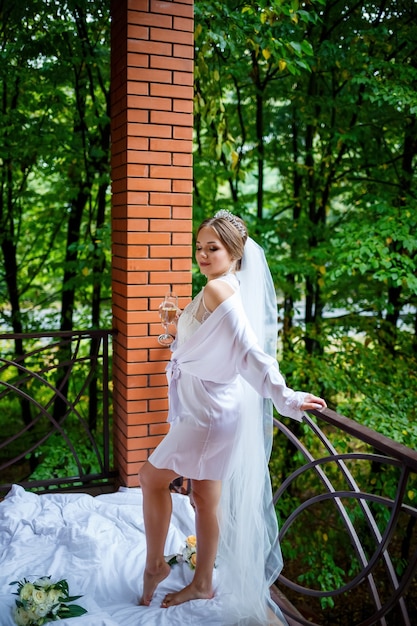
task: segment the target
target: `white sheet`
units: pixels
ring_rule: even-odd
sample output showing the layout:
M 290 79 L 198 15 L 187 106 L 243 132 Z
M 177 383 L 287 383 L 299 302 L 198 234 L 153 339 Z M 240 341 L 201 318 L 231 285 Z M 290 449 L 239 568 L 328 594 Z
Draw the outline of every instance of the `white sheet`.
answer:
M 181 626 L 188 624 L 198 626 L 221 626 L 218 594 L 211 600 L 198 600 L 161 610 L 160 603 L 167 592 L 180 589 L 191 580 L 192 572 L 186 564 L 176 565 L 172 568 L 170 576 L 159 586 L 150 607 L 138 607 L 137 603 L 141 590 L 145 551 L 141 490 L 121 488 L 117 493 L 93 497 L 85 494 L 50 494 L 38 496 L 15 485 L 0 506 L 0 626 L 13 626 L 12 609 L 15 605 L 14 587 L 9 586 L 11 581 L 50 575 L 53 580 L 67 579 L 71 595 L 84 594 L 76 603 L 89 610 L 86 615 L 58 622 L 62 626 Z M 166 546 L 166 555 L 175 554 L 180 550 L 186 536 L 194 533 L 194 512 L 187 496 L 173 494 L 173 515 Z

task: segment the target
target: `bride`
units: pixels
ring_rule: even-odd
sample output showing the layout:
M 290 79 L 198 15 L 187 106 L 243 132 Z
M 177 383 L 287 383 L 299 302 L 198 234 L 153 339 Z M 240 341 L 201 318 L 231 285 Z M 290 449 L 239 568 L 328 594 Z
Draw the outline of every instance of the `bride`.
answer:
M 272 402 L 281 414 L 300 421 L 305 410 L 325 408 L 325 401 L 313 395 L 288 388 L 276 362 L 276 298 L 271 276 L 262 249 L 248 236 L 245 222 L 227 211 L 222 211 L 202 223 L 197 232 L 196 257 L 200 270 L 207 278 L 207 284 L 179 316 L 171 360 L 167 367 L 169 390 L 169 432 L 140 471 L 147 550 L 141 605 L 149 606 L 156 588 L 169 574 L 170 568 L 163 555 L 172 509 L 169 484 L 180 475 L 191 479 L 196 525 L 197 561 L 193 579 L 184 589 L 166 595 L 160 607 L 165 608 L 198 599 L 210 599 L 219 595 L 222 624 L 253 626 L 271 624 L 271 609 L 284 619 L 270 598 L 269 589 L 280 573 L 282 564 L 276 516 L 273 507 L 268 465 L 272 442 Z M 213 572 L 216 566 L 217 591 L 213 587 Z

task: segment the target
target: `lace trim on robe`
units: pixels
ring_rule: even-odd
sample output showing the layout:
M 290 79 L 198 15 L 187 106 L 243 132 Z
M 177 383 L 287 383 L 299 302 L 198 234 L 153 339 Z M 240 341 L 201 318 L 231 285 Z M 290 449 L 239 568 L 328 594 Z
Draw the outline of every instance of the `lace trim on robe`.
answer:
M 182 313 L 178 322 L 178 331 L 177 335 L 178 341 L 178 346 L 182 345 L 187 339 L 191 337 L 197 328 L 209 318 L 212 313 L 206 306 L 204 302 L 204 287 L 188 305 L 187 305 Z M 234 274 L 230 273 L 218 278 L 218 280 L 223 280 L 229 284 L 236 291 L 239 285 L 237 277 Z
M 197 322 L 202 323 L 208 319 L 212 312 L 206 307 L 204 299 L 204 287 L 191 303 L 187 306 L 185 310 L 193 316 Z M 217 280 L 222 280 L 228 283 L 235 291 L 238 287 L 238 283 L 237 279 L 235 275 L 231 273 L 225 275 L 218 278 Z

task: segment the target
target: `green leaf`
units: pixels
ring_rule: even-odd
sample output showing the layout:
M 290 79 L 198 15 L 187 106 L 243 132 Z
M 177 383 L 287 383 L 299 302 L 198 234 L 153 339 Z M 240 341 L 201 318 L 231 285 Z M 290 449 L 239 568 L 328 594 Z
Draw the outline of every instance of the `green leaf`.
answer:
M 60 617 L 66 619 L 66 618 L 77 617 L 83 615 L 87 613 L 87 610 L 82 607 L 78 605 L 70 604 L 72 605 L 67 605 L 60 610 L 59 613 Z

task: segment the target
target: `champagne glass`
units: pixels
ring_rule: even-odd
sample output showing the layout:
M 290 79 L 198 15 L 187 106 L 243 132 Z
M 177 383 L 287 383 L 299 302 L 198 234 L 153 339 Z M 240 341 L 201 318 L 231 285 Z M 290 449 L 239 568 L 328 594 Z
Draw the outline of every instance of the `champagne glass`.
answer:
M 173 342 L 174 338 L 171 334 L 168 333 L 168 328 L 170 324 L 175 323 L 178 309 L 178 296 L 172 291 L 168 291 L 165 296 L 163 301 L 159 307 L 159 311 L 162 325 L 164 328 L 165 332 L 158 337 L 159 345 L 168 346 Z

